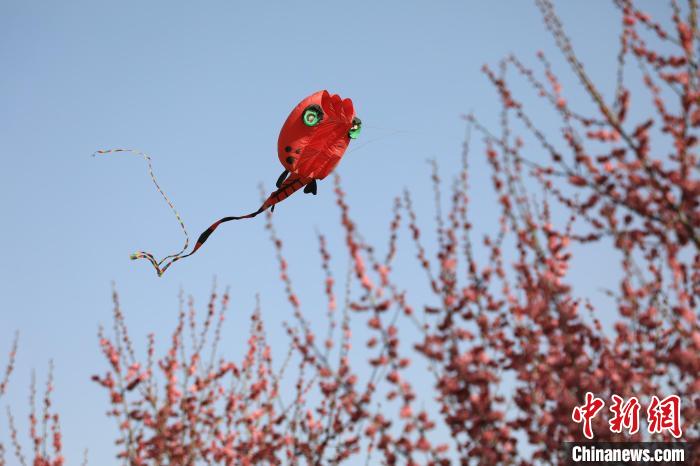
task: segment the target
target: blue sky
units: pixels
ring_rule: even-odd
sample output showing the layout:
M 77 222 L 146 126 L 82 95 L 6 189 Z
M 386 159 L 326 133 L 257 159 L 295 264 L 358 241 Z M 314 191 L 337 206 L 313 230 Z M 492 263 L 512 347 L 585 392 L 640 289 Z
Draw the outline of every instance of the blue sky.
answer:
M 115 427 L 103 414 L 107 407 L 104 393 L 88 379 L 105 368 L 97 346 L 97 325 L 110 325 L 110 284 L 115 281 L 135 340 L 154 330 L 164 339 L 175 321 L 180 288 L 204 305 L 213 279 L 232 288 L 232 314 L 226 328 L 225 352 L 237 358 L 247 330 L 246 318 L 259 292 L 270 334 L 286 345 L 279 322 L 292 318 L 277 277 L 274 254 L 261 218 L 222 226 L 197 255 L 176 265 L 160 280 L 146 262 L 129 262 L 129 253 L 143 248 L 161 256 L 178 250 L 182 241 L 176 222 L 152 186 L 143 161 L 125 154 L 96 160 L 90 156 L 97 149 L 129 146 L 150 153 L 161 185 L 177 205 L 193 237 L 218 217 L 250 212 L 259 206 L 259 182 L 269 191 L 281 170 L 275 152 L 279 128 L 293 106 L 303 97 L 321 88 L 352 98 L 365 129 L 338 168 L 355 217 L 368 238 L 383 246 L 393 198 L 406 186 L 415 193 L 418 211 L 427 222 L 432 216 L 427 158 L 436 158 L 447 176 L 455 172 L 466 126 L 459 116 L 473 110 L 487 126 L 497 124 L 497 96 L 479 69 L 512 52 L 534 65 L 536 50 L 547 50 L 556 68 L 569 76 L 532 2 L 279 2 L 29 2 L 4 0 L 0 4 L 0 239 L 3 249 L 0 271 L 0 364 L 17 328 L 21 333 L 18 368 L 6 399 L 19 417 L 24 417 L 30 371 L 35 368 L 42 379 L 50 358 L 56 362 L 56 405 L 62 414 L 67 456 L 76 463 L 89 446 L 91 464 L 112 464 Z M 328 234 L 331 250 L 343 259 L 342 239 L 330 179 L 319 184 L 319 196 L 295 195 L 275 210 L 275 222 L 285 241 L 293 275 L 308 312 L 323 313 L 316 229 Z M 559 11 L 593 77 L 609 84 L 604 90 L 611 93 L 618 16 L 608 1 L 560 2 Z M 494 220 L 494 209 L 480 197 L 490 190 L 485 164 L 475 160 L 472 179 L 476 231 L 488 231 Z M 577 284 L 585 293 L 596 293 L 606 276 L 590 261 L 581 263 Z M 423 274 L 417 268 L 405 274 L 405 286 L 423 282 Z M 0 422 L 0 437 L 7 433 L 5 422 Z M 414 251 L 408 247 L 403 254 L 410 260 Z M 341 260 L 335 274 L 344 274 Z M 564 79 L 565 90 L 575 83 Z

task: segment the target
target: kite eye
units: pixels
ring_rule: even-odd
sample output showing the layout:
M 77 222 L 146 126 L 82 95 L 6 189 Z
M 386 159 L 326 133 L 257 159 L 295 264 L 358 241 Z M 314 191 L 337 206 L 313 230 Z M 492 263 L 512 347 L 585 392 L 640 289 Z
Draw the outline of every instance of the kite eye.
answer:
M 356 117 L 354 119 L 353 117 L 352 125 L 349 131 L 348 136 L 352 139 L 356 139 L 359 137 L 361 130 L 361 126 L 362 124 L 360 119 Z
M 302 116 L 302 119 L 305 125 L 311 127 L 318 125 L 322 121 L 323 117 L 323 112 L 321 108 L 317 105 L 311 105 L 305 109 Z

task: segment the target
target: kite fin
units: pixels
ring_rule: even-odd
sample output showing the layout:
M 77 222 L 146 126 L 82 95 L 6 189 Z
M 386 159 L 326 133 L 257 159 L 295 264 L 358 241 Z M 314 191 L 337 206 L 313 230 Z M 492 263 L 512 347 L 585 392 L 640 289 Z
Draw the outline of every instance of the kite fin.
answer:
M 276 187 L 279 189 L 287 177 L 289 173 L 288 170 L 284 170 L 280 176 L 279 176 L 277 181 L 276 182 Z
M 308 194 L 309 193 L 316 195 L 317 193 L 317 183 L 315 179 L 306 185 L 303 192 Z

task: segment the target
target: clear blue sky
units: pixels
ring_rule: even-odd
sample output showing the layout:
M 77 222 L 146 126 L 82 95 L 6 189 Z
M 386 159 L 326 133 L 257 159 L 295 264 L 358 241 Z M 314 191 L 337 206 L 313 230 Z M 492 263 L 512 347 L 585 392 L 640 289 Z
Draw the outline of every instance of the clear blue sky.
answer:
M 248 328 L 246 318 L 260 292 L 269 333 L 286 347 L 280 322 L 291 318 L 277 275 L 274 253 L 260 219 L 222 226 L 197 255 L 176 265 L 160 280 L 146 262 L 129 262 L 128 254 L 142 248 L 161 256 L 178 250 L 182 240 L 176 222 L 152 186 L 143 160 L 127 155 L 98 159 L 89 156 L 98 148 L 135 147 L 151 154 L 160 183 L 177 205 L 193 237 L 218 217 L 246 213 L 259 206 L 258 183 L 270 189 L 281 170 L 276 155 L 277 134 L 290 109 L 303 97 L 322 88 L 352 98 L 365 126 L 360 142 L 383 138 L 346 155 L 339 168 L 354 214 L 367 237 L 383 246 L 393 197 L 407 186 L 416 194 L 418 211 L 427 222 L 432 216 L 427 158 L 437 158 L 447 176 L 455 171 L 465 127 L 459 115 L 473 110 L 487 124 L 496 125 L 497 99 L 479 68 L 513 52 L 534 65 L 537 49 L 548 51 L 559 71 L 569 71 L 555 53 L 534 4 L 525 1 L 365 2 L 33 2 L 5 0 L 0 2 L 0 239 L 3 252 L 0 261 L 0 363 L 4 362 L 15 329 L 22 331 L 18 367 L 5 400 L 24 419 L 31 368 L 43 379 L 49 358 L 56 362 L 56 405 L 62 415 L 67 456 L 79 463 L 84 447 L 90 447 L 91 464 L 113 464 L 115 425 L 103 415 L 107 405 L 104 393 L 88 379 L 106 368 L 97 347 L 96 326 L 110 323 L 110 282 L 115 281 L 135 340 L 154 330 L 164 339 L 175 322 L 180 287 L 204 304 L 215 275 L 221 285 L 231 285 L 232 310 L 225 334 L 225 352 L 237 358 Z M 273 216 L 286 243 L 293 274 L 311 320 L 314 308 L 323 313 L 315 229 L 328 233 L 332 252 L 344 256 L 330 179 L 319 184 L 319 196 L 298 194 L 281 204 Z M 593 77 L 612 84 L 615 38 L 620 22 L 609 1 L 561 2 L 560 13 Z M 472 178 L 475 222 L 481 232 L 493 223 L 493 206 L 478 201 L 489 188 L 477 161 Z M 593 281 L 593 261 L 577 272 L 582 290 L 593 293 L 601 284 Z M 422 283 L 424 277 L 416 267 L 403 284 Z M 403 253 L 410 260 L 414 251 L 409 246 Z M 3 419 L 0 435 L 8 433 Z

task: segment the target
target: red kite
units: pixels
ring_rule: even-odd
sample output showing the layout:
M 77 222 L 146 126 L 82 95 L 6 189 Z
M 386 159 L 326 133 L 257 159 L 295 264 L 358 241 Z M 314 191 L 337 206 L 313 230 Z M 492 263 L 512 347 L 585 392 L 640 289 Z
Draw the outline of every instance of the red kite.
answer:
M 356 116 L 351 99 L 343 99 L 338 95 L 331 95 L 328 91 L 323 90 L 306 97 L 293 109 L 281 129 L 278 141 L 278 157 L 284 168 L 276 183 L 276 188 L 257 210 L 246 215 L 224 217 L 215 222 L 201 234 L 191 252 L 184 254 L 189 244 L 189 238 L 183 223 L 173 205 L 158 185 L 152 170 L 150 157 L 142 153 L 127 149 L 119 149 L 99 151 L 95 154 L 104 154 L 116 152 L 131 152 L 144 157 L 148 164 L 152 180 L 175 214 L 186 236 L 185 245 L 179 253 L 168 256 L 158 261 L 148 252 L 140 251 L 131 255 L 132 260 L 143 258 L 149 260 L 156 270 L 158 276 L 162 276 L 173 263 L 195 253 L 221 223 L 254 217 L 268 209 L 274 210 L 275 205 L 282 201 L 303 187 L 305 193 L 317 194 L 317 180 L 322 180 L 330 174 L 341 160 L 351 140 L 359 136 L 361 129 L 361 121 Z

